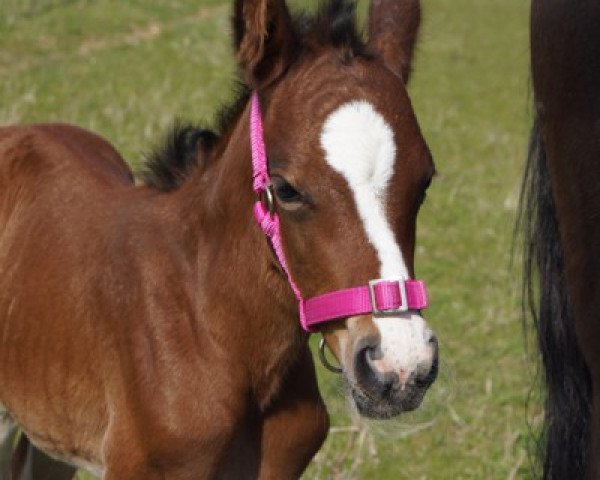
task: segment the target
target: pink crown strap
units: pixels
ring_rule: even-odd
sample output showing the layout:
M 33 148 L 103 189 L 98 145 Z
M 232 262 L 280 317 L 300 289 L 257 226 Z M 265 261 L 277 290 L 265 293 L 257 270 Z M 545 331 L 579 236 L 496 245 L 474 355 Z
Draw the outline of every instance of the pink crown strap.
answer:
M 270 181 L 268 171 L 268 164 L 264 139 L 263 125 L 259 99 L 257 93 L 253 92 L 251 99 L 251 119 L 250 126 L 253 174 L 253 189 L 255 193 L 259 194 L 265 191 L 266 187 Z
M 264 192 L 270 182 L 264 137 L 260 105 L 257 93 L 253 91 L 251 102 L 251 121 L 250 125 L 253 173 L 253 188 L 256 194 L 260 194 Z M 303 298 L 299 288 L 294 281 L 286 261 L 283 247 L 278 213 L 269 213 L 260 200 L 255 203 L 254 210 L 255 217 L 262 230 L 269 238 L 281 266 L 286 274 L 290 286 L 298 302 L 299 308 L 300 321 L 303 328 L 308 331 L 305 318 Z

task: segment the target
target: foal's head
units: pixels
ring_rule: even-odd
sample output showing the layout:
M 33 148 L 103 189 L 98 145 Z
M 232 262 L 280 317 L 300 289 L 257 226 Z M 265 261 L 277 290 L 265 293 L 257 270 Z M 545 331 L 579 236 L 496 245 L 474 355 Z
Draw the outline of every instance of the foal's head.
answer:
M 355 30 L 353 2 L 338 0 L 327 2 L 314 20 L 292 21 L 284 0 L 237 0 L 234 18 L 235 40 L 238 59 L 249 84 L 258 92 L 262 101 L 266 147 L 287 260 L 293 277 L 306 298 L 333 291 L 367 284 L 370 279 L 412 278 L 416 217 L 435 168 L 418 125 L 406 89 L 420 14 L 418 0 L 373 0 L 369 15 L 369 39 L 365 43 Z M 361 315 L 332 322 L 319 329 L 339 361 L 359 411 L 367 416 L 388 417 L 417 407 L 437 372 L 437 340 L 417 310 L 390 316 Z

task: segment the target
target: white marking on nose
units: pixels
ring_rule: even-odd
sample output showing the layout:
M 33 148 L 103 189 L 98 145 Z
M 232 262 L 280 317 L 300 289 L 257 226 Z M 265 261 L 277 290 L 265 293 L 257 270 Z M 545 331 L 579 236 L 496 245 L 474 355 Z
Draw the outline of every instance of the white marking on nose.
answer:
M 433 361 L 434 349 L 429 343 L 432 334 L 422 317 L 414 313 L 408 312 L 395 318 L 378 318 L 374 320 L 380 332 L 380 347 L 383 358 L 388 359 L 395 371 L 404 371 L 410 374 L 417 371 L 420 366 L 428 371 Z M 422 367 L 428 364 L 429 367 Z
M 329 115 L 325 122 L 321 135 L 321 145 L 325 153 L 325 160 L 332 168 L 344 177 L 353 193 L 359 215 L 363 223 L 368 240 L 376 250 L 380 265 L 380 279 L 408 278 L 409 274 L 401 251 L 385 214 L 385 202 L 389 183 L 394 171 L 397 150 L 392 129 L 379 112 L 368 101 L 354 101 L 343 105 Z M 414 372 L 418 365 L 431 360 L 432 353 L 428 343 L 431 333 L 420 315 L 408 312 L 393 318 L 374 318 L 380 333 L 382 354 L 387 364 L 391 363 L 396 371 Z

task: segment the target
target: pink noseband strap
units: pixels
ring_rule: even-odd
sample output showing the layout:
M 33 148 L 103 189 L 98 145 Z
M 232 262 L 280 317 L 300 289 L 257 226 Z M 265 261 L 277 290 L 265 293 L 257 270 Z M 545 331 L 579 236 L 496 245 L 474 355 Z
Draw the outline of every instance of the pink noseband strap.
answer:
M 305 300 L 293 279 L 285 258 L 282 242 L 279 218 L 274 208 L 274 202 L 264 141 L 262 118 L 258 96 L 254 91 L 251 100 L 250 133 L 253 173 L 253 190 L 260 197 L 254 206 L 254 216 L 261 229 L 269 239 L 299 305 L 300 323 L 305 331 L 310 332 L 319 324 L 351 316 L 370 314 L 377 316 L 390 316 L 411 310 L 421 310 L 428 306 L 427 294 L 424 283 L 420 281 L 404 279 L 389 279 L 370 281 L 369 285 L 336 291 Z M 268 206 L 260 199 L 266 197 Z
M 304 306 L 307 326 L 311 327 L 327 321 L 358 315 L 371 314 L 378 316 L 393 316 L 411 310 L 421 310 L 428 306 L 427 296 L 424 283 L 420 281 L 399 279 L 401 280 L 382 280 L 370 282 L 368 286 L 358 287 L 337 291 L 312 298 L 306 301 Z

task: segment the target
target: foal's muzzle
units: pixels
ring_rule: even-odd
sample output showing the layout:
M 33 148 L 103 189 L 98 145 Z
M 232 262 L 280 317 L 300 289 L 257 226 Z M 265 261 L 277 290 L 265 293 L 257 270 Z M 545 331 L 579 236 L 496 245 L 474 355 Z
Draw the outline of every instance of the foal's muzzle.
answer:
M 438 343 L 436 337 L 432 335 L 427 342 L 426 348 L 431 352 L 411 369 L 395 369 L 382 352 L 379 342 L 360 346 L 355 350 L 352 378 L 349 382 L 351 392 L 360 413 L 366 417 L 377 418 L 387 418 L 416 409 L 420 405 L 427 390 L 437 377 L 438 369 Z

